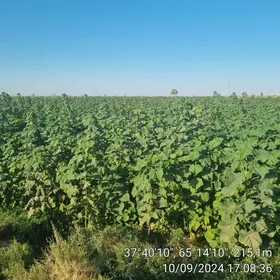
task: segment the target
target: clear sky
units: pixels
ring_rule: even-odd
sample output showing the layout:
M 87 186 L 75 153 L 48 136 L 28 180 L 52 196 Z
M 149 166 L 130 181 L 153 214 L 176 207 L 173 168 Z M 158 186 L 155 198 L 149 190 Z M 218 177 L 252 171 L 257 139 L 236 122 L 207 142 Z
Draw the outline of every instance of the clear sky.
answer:
M 75 0 L 0 0 L 1 21 L 0 26 L 0 90 L 12 94 L 16 93 L 42 95 L 60 94 L 79 95 L 86 93 L 90 95 L 168 95 L 172 88 L 178 89 L 180 95 L 211 95 L 216 90 L 223 95 L 236 91 L 238 95 L 245 91 L 250 94 L 271 94 L 280 93 L 280 0 L 211 0 L 148 0 Z

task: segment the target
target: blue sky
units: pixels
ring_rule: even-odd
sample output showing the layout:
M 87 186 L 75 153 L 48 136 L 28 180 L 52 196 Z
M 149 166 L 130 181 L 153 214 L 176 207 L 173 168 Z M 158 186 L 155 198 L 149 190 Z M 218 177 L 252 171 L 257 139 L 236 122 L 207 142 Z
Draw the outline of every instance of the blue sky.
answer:
M 79 95 L 86 93 L 90 95 L 168 95 L 172 88 L 176 88 L 180 95 L 211 95 L 216 90 L 224 95 L 235 90 L 240 95 L 244 90 L 250 94 L 271 94 L 280 93 L 280 0 L 248 0 L 236 1 L 222 0 L 172 0 L 166 1 L 148 0 L 93 0 L 89 1 L 53 0 L 0 0 L 1 19 L 0 28 L 0 90 L 12 94 L 16 93 L 42 95 L 60 94 Z

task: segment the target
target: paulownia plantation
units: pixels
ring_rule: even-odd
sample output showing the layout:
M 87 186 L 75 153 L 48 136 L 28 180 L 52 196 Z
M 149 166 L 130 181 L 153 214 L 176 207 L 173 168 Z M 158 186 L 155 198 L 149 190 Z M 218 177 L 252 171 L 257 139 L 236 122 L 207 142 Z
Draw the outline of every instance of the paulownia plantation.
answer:
M 280 218 L 280 98 L 250 97 L 233 98 L 229 97 L 80 97 L 61 96 L 43 97 L 10 96 L 4 92 L 0 97 L 0 204 L 3 209 L 19 208 L 28 213 L 29 217 L 44 212 L 54 219 L 89 228 L 102 228 L 114 224 L 143 229 L 149 232 L 168 232 L 172 229 L 179 229 L 191 239 L 198 239 L 209 247 L 249 247 L 255 250 L 273 244 L 279 244 Z

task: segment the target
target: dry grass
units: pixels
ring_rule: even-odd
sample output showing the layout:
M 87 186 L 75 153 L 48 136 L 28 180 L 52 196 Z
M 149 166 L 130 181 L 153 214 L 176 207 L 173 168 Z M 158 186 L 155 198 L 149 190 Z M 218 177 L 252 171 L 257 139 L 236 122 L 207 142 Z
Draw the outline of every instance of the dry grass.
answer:
M 90 261 L 85 235 L 81 231 L 77 230 L 67 240 L 63 239 L 55 230 L 54 240 L 51 242 L 47 251 L 45 251 L 43 259 L 41 261 L 37 261 L 27 270 L 21 265 L 18 267 L 13 267 L 7 278 L 15 280 L 108 280 L 110 279 L 100 275 L 100 271 L 97 265 Z

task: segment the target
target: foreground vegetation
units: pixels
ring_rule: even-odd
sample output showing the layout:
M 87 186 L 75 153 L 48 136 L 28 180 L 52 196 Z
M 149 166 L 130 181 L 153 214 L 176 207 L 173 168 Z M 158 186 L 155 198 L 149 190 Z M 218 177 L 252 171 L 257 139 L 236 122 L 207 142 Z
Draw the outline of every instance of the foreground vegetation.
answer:
M 48 226 L 48 220 L 44 217 L 34 217 L 28 220 L 25 214 L 1 212 L 0 225 L 0 236 L 1 240 L 0 253 L 0 279 L 29 280 L 104 280 L 115 279 L 119 280 L 132 279 L 137 280 L 146 279 L 150 280 L 155 279 L 169 280 L 174 279 L 206 279 L 213 280 L 218 278 L 227 280 L 264 279 L 279 279 L 280 275 L 279 265 L 280 261 L 280 247 L 273 248 L 274 256 L 270 258 L 262 257 L 255 260 L 249 257 L 232 260 L 207 256 L 188 258 L 169 256 L 162 257 L 157 254 L 153 257 L 142 254 L 137 254 L 132 258 L 127 258 L 124 253 L 127 248 L 154 248 L 155 246 L 165 248 L 186 248 L 190 246 L 190 241 L 185 234 L 177 230 L 173 230 L 171 235 L 160 235 L 156 233 L 152 233 L 148 236 L 142 231 L 115 226 L 108 226 L 102 230 L 84 229 L 80 227 L 76 227 L 68 232 L 67 237 L 58 233 L 58 229 L 51 230 Z M 271 273 L 254 273 L 244 272 L 234 273 L 227 270 L 218 274 L 214 273 L 167 273 L 163 270 L 164 265 L 188 263 L 194 265 L 198 263 L 218 263 L 223 264 L 225 268 L 230 264 L 242 265 L 255 264 L 268 264 L 274 267 Z M 39 252 L 38 247 L 45 250 Z M 48 236 L 47 243 L 45 237 Z
M 130 246 L 148 248 L 152 246 L 232 248 L 250 248 L 256 253 L 258 249 L 272 248 L 274 257 L 256 260 L 275 264 L 273 272 L 266 275 L 267 279 L 280 279 L 277 271 L 280 221 L 280 123 L 279 98 L 248 98 L 199 97 L 194 98 L 94 97 L 12 97 L 3 92 L 0 98 L 0 204 L 3 211 L 0 226 L 0 239 L 2 243 L 0 265 L 3 279 L 84 279 L 177 279 L 216 279 L 216 274 L 176 275 L 163 272 L 163 263 L 182 260 L 168 260 L 160 258 L 124 258 L 124 249 Z M 224 279 L 262 279 L 256 274 L 223 274 Z M 192 258 L 193 262 L 218 261 L 205 256 L 200 259 Z M 239 258 L 239 262 L 249 262 L 248 258 Z M 46 252 L 42 256 L 42 250 L 47 248 Z
M 127 248 L 152 248 L 156 246 L 186 248 L 190 246 L 190 241 L 181 231 L 173 230 L 171 235 L 159 235 L 153 232 L 148 236 L 141 231 L 115 226 L 108 226 L 102 230 L 84 229 L 80 227 L 76 227 L 68 232 L 67 237 L 59 234 L 57 229 L 48 228 L 48 223 L 46 217 L 28 219 L 24 214 L 2 212 L 0 220 L 1 227 L 0 232 L 1 243 L 0 250 L 0 279 L 29 280 L 104 280 L 115 279 L 119 280 L 132 279 L 137 280 L 146 279 L 150 280 L 155 279 L 169 280 L 174 279 L 207 279 L 212 280 L 217 279 L 217 273 L 190 273 L 186 274 L 174 273 L 165 273 L 163 264 L 178 264 L 187 263 L 187 259 L 179 257 L 161 257 L 157 255 L 151 257 L 138 254 L 131 258 L 127 258 L 124 253 Z M 218 278 L 228 280 L 263 279 L 279 279 L 280 271 L 278 266 L 280 261 L 280 249 L 275 246 L 274 251 L 275 256 L 268 259 L 264 257 L 253 260 L 249 257 L 230 260 L 225 258 L 217 260 L 217 258 L 204 256 L 191 258 L 188 263 L 194 265 L 198 263 L 222 263 L 226 268 L 228 264 L 269 264 L 274 267 L 272 273 L 234 273 L 227 270 L 219 274 Z M 44 251 L 40 252 L 37 247 L 40 246 Z M 46 244 L 46 236 L 48 236 L 48 244 Z

